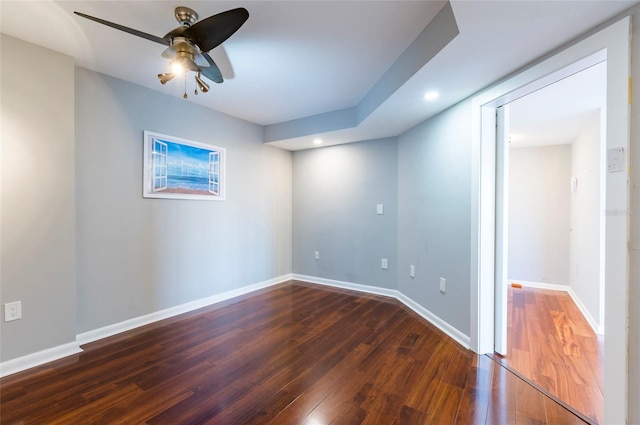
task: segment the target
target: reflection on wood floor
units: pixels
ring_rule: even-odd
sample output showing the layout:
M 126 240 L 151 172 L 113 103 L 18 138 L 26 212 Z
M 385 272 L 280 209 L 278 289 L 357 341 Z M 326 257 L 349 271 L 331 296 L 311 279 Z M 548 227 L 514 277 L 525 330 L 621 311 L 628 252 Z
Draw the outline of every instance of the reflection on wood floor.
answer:
M 567 292 L 524 287 L 520 288 L 509 288 L 508 330 L 507 357 L 495 355 L 496 359 L 597 423 L 603 423 L 603 338 L 594 332 Z
M 398 425 L 452 424 L 469 425 L 529 424 L 578 425 L 584 422 L 491 359 L 468 351 L 394 299 L 316 286 L 294 281 L 166 320 L 83 346 L 84 353 L 0 379 L 0 423 L 5 424 L 235 424 L 312 425 L 345 424 Z

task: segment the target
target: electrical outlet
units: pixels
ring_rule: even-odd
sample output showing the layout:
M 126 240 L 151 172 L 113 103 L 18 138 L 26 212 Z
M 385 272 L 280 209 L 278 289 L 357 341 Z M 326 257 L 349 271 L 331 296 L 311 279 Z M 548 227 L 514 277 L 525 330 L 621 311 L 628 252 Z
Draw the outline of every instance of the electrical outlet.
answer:
M 381 268 L 384 269 L 388 269 L 388 259 L 384 258 L 382 258 L 381 261 Z
M 445 293 L 446 291 L 446 279 L 441 277 L 440 280 L 440 292 Z
M 314 254 L 314 256 L 315 260 L 319 260 L 320 259 L 320 255 L 319 251 L 315 251 Z
M 414 265 L 410 265 L 410 276 L 411 278 L 415 278 L 415 267 Z
M 4 304 L 5 322 L 21 319 L 22 316 L 21 311 L 21 302 L 19 301 Z

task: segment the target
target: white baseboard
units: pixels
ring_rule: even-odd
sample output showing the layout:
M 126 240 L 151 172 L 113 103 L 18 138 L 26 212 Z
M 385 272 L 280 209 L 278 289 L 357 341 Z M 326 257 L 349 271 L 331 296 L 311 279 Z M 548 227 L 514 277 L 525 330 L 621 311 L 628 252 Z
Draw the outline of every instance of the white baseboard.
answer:
M 555 290 L 568 292 L 570 288 L 568 285 L 555 284 L 551 283 L 537 282 L 518 280 L 510 279 L 507 282 L 519 284 L 526 287 L 536 288 L 540 289 Z
M 595 320 L 581 300 L 571 287 L 568 292 L 571 297 L 578 308 L 596 334 L 604 335 L 604 327 L 598 324 L 596 320 Z
M 293 279 L 328 286 L 395 298 L 463 346 L 468 349 L 471 339 L 431 312 L 397 290 L 295 274 L 288 274 L 282 276 L 197 300 L 149 314 L 76 335 L 76 342 L 70 343 L 44 350 L 0 363 L 0 377 L 12 374 L 75 354 L 82 352 L 80 346 L 92 342 L 168 318 L 214 304 L 288 281 Z
M 596 334 L 604 335 L 604 327 L 598 324 L 578 296 L 570 286 L 566 285 L 562 285 L 527 281 L 513 280 L 510 279 L 509 282 L 521 284 L 524 287 L 528 287 L 552 290 L 557 290 L 567 292 L 570 296 L 588 323 Z
M 397 298 L 398 291 L 386 288 L 372 286 L 347 282 L 311 276 L 297 274 L 293 274 L 291 279 L 295 280 L 327 286 L 367 293 L 376 295 L 380 295 L 395 298 Z
M 86 332 L 77 335 L 77 340 L 80 345 L 86 344 L 127 331 L 152 323 L 188 312 L 233 298 L 291 280 L 292 274 L 288 274 L 261 282 L 193 301 L 183 304 L 127 320 Z
M 470 337 L 466 335 L 424 307 L 402 293 L 398 291 L 399 295 L 397 299 L 426 320 L 431 323 L 466 349 L 470 349 Z
M 432 324 L 468 350 L 470 346 L 470 337 L 464 334 L 413 300 L 397 290 L 334 280 L 297 274 L 293 274 L 291 279 L 317 284 L 362 292 L 394 298 L 406 306 Z
M 0 363 L 0 377 L 2 377 L 13 374 L 56 360 L 82 352 L 82 350 L 77 342 L 69 343 L 47 349 L 26 355 Z
M 128 320 L 76 335 L 76 342 L 66 344 L 23 356 L 0 363 L 0 377 L 12 374 L 75 354 L 82 352 L 81 345 L 111 336 L 171 317 L 191 311 L 252 292 L 291 280 L 291 273 L 261 282 L 204 298 Z

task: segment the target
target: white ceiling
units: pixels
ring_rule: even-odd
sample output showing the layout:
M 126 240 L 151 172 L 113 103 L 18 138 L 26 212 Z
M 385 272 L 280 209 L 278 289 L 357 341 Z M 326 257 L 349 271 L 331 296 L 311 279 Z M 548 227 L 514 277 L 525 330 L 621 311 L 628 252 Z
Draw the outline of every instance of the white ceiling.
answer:
M 442 7 L 443 2 L 427 1 L 277 1 L 220 2 L 201 1 L 1 1 L 0 6 L 0 32 L 73 56 L 79 66 L 94 70 L 175 96 L 182 96 L 183 85 L 173 81 L 162 87 L 155 76 L 166 69 L 167 61 L 160 57 L 163 46 L 72 15 L 75 10 L 156 35 L 161 36 L 178 25 L 173 16 L 173 8 L 181 5 L 193 8 L 202 18 L 236 7 L 246 7 L 250 14 L 248 22 L 225 43 L 211 52 L 227 81 L 220 85 L 213 84 L 210 93 L 189 97 L 189 101 L 262 125 L 268 125 L 351 107 L 358 104 Z M 452 0 L 452 6 L 460 32 L 442 51 L 412 76 L 357 127 L 276 141 L 275 145 L 290 149 L 304 149 L 312 146 L 312 140 L 318 136 L 328 145 L 397 135 L 567 42 L 640 1 L 510 1 Z M 426 103 L 422 97 L 428 89 L 437 89 L 442 95 L 436 102 Z
M 598 64 L 528 95 L 509 103 L 510 109 L 510 128 L 511 148 L 564 144 L 571 144 L 580 132 L 600 109 L 606 107 L 606 61 Z

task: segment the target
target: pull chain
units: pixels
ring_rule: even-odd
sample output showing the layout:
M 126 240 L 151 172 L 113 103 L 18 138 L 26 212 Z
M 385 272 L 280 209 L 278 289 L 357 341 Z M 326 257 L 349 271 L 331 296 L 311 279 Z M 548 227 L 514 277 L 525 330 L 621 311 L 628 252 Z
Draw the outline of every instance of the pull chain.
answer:
M 184 96 L 183 94 L 184 99 L 187 99 L 188 97 L 186 90 L 186 74 L 187 74 L 185 71 L 184 78 Z

